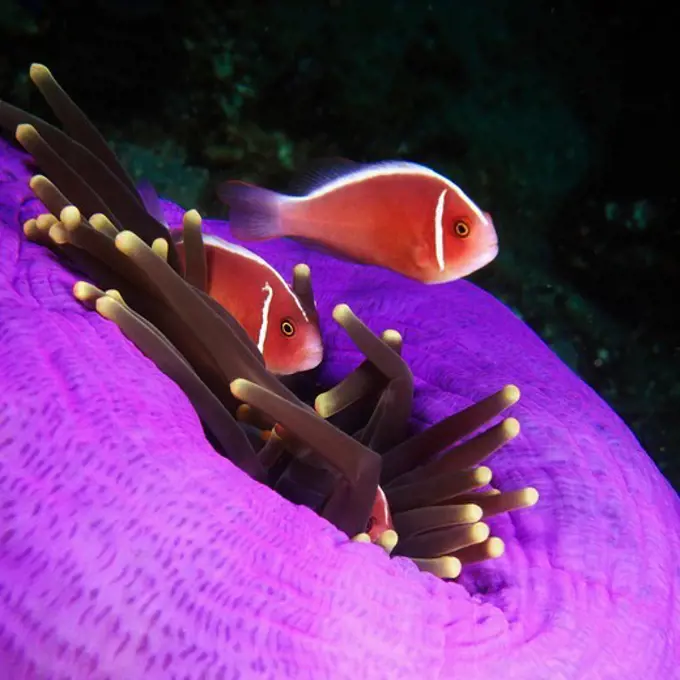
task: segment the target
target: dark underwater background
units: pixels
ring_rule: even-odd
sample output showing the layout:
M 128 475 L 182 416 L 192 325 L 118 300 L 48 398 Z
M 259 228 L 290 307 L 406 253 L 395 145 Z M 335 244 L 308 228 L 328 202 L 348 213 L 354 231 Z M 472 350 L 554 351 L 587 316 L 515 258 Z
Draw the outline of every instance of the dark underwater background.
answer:
M 280 190 L 309 159 L 338 155 L 360 160 L 404 158 L 428 165 L 451 178 L 492 215 L 500 237 L 500 257 L 470 279 L 505 302 L 626 421 L 676 489 L 680 488 L 680 230 L 678 218 L 678 28 L 669 4 L 566 1 L 325 0 L 175 1 L 165 0 L 76 1 L 0 0 L 0 97 L 52 120 L 27 75 L 30 62 L 43 62 L 104 133 L 134 176 L 150 180 L 162 195 L 214 218 L 228 213 L 215 197 L 215 184 L 225 178 L 248 179 Z

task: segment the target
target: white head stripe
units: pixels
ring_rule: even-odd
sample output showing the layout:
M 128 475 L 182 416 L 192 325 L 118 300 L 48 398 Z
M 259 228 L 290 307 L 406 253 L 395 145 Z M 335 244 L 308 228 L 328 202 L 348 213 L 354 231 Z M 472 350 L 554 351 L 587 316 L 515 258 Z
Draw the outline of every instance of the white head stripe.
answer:
M 444 202 L 448 189 L 444 189 L 439 195 L 435 210 L 434 228 L 435 246 L 435 254 L 439 270 L 443 272 L 445 268 L 443 237 L 443 222 Z
M 290 295 L 306 321 L 310 320 L 297 296 L 290 288 L 278 271 L 262 258 L 251 251 L 239 245 L 224 240 L 218 237 L 204 234 L 203 239 L 204 243 L 242 256 L 266 268 L 283 286 L 286 292 Z
M 258 336 L 257 346 L 260 352 L 263 353 L 265 340 L 267 335 L 269 318 L 269 312 L 274 291 L 267 281 L 262 289 L 266 294 L 262 308 L 262 317 L 261 324 Z
M 363 165 L 359 169 L 339 178 L 330 181 L 321 187 L 304 196 L 286 196 L 283 200 L 291 202 L 304 201 L 322 196 L 336 190 L 371 178 L 400 175 L 419 175 L 438 179 L 456 194 L 481 221 L 487 221 L 482 212 L 468 196 L 455 184 L 445 177 L 427 167 L 418 164 L 405 161 L 388 161 L 367 165 Z

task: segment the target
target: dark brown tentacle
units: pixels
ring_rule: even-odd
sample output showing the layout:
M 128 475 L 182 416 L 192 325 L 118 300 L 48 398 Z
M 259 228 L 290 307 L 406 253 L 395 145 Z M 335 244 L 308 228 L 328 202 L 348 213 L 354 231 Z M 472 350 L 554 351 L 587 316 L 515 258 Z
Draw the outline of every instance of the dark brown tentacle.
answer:
M 22 124 L 16 128 L 16 138 L 26 151 L 32 155 L 40 166 L 47 174 L 58 178 L 61 189 L 68 198 L 69 203 L 77 205 L 88 214 L 101 213 L 107 214 L 114 223 L 116 227 L 121 228 L 115 216 L 99 195 L 95 192 L 87 182 L 64 161 L 40 135 L 32 125 Z
M 484 517 L 486 518 L 520 509 L 531 507 L 537 503 L 538 499 L 538 492 L 532 486 L 512 491 L 502 492 L 498 491 L 488 492 L 479 491 L 455 497 L 456 503 L 465 502 L 473 503 L 481 507 Z
M 94 302 L 97 311 L 100 315 L 116 324 L 127 338 L 132 342 L 183 390 L 195 408 L 199 416 L 216 439 L 225 455 L 245 472 L 259 481 L 265 480 L 265 471 L 249 442 L 246 435 L 234 418 L 197 375 L 193 369 L 164 336 L 135 312 L 98 289 L 81 282 L 74 287 L 74 295 L 78 300 Z
M 185 255 L 185 278 L 187 282 L 202 292 L 207 292 L 207 274 L 206 255 L 201 232 L 202 222 L 201 215 L 195 210 L 190 210 L 183 215 L 183 230 L 182 239 Z
M 125 185 L 139 198 L 133 181 L 120 164 L 116 156 L 99 131 L 82 111 L 61 87 L 51 73 L 43 64 L 32 64 L 29 74 L 31 79 L 43 96 L 70 136 L 86 148 L 116 174 L 119 180 Z
M 387 379 L 372 362 L 366 359 L 340 382 L 317 396 L 314 405 L 318 413 L 323 417 L 329 419 L 339 413 L 368 398 L 374 397 L 377 401 L 377 395 L 386 387 Z M 397 353 L 401 354 L 403 340 L 400 334 L 396 331 L 389 329 L 380 334 L 381 340 Z M 358 425 L 354 430 L 358 429 L 362 425 Z
M 375 447 L 380 453 L 392 447 L 406 436 L 413 398 L 413 377 L 408 367 L 399 354 L 380 338 L 371 332 L 352 312 L 348 305 L 337 305 L 333 312 L 333 317 L 344 329 L 358 348 L 377 369 L 390 381 L 389 386 L 381 396 L 379 402 L 362 434 L 362 441 Z
M 318 313 L 314 297 L 311 276 L 311 271 L 308 265 L 302 263 L 295 266 L 293 270 L 293 275 L 292 290 L 298 298 L 310 321 L 318 324 Z
M 428 557 L 439 557 L 454 554 L 458 551 L 486 540 L 489 536 L 489 526 L 482 522 L 466 526 L 451 526 L 437 529 L 427 532 L 415 534 L 404 540 L 400 539 L 394 551 L 398 554 Z
M 387 484 L 396 477 L 431 459 L 435 455 L 449 447 L 454 442 L 459 440 L 477 430 L 518 401 L 520 395 L 517 387 L 510 385 L 487 398 L 445 419 L 398 445 L 383 455 L 383 468 L 382 483 Z
M 421 507 L 426 507 L 452 500 L 459 494 L 483 487 L 490 482 L 492 475 L 491 470 L 487 467 L 483 466 L 469 470 L 463 471 L 451 477 L 447 476 L 436 478 L 429 477 L 418 482 L 393 489 L 387 487 L 383 487 L 393 513 L 403 512 Z
M 483 515 L 482 507 L 471 503 L 466 504 L 452 505 L 445 508 L 435 507 L 422 507 L 393 515 L 394 526 L 399 535 L 401 540 L 426 532 L 451 526 L 472 524 L 481 520 Z
M 148 214 L 134 188 L 130 189 L 119 178 L 116 170 L 125 171 L 114 156 L 115 164 L 109 168 L 86 148 L 58 129 L 39 118 L 4 102 L 0 102 L 0 126 L 14 133 L 19 125 L 29 124 L 38 131 L 41 138 L 57 155 L 61 160 L 59 164 L 52 163 L 52 168 L 49 172 L 57 183 L 63 186 L 63 172 L 64 164 L 77 173 L 103 201 L 111 210 L 108 217 L 120 224 L 135 224 L 135 230 L 145 242 L 150 244 L 159 237 L 169 243 L 168 262 L 177 272 L 179 265 L 176 251 L 168 236 L 167 229 L 152 216 Z
M 289 402 L 270 391 L 247 380 L 239 379 L 231 383 L 232 393 L 239 399 L 254 406 L 280 423 L 298 439 L 307 445 L 334 469 L 342 474 L 347 485 L 335 489 L 324 510 L 324 516 L 350 535 L 355 535 L 365 528 L 375 498 L 380 470 L 380 457 L 326 422 L 308 407 Z
M 125 255 L 142 271 L 146 272 L 157 296 L 176 316 L 187 336 L 200 338 L 200 343 L 214 359 L 227 383 L 238 377 L 243 376 L 266 387 L 275 393 L 294 402 L 299 401 L 295 395 L 284 387 L 274 376 L 266 371 L 260 362 L 240 339 L 228 329 L 220 318 L 203 300 L 196 290 L 189 286 L 159 258 L 155 255 L 147 245 L 132 232 L 126 231 L 119 234 L 115 241 L 116 248 Z
M 388 484 L 384 485 L 386 489 L 394 489 L 401 488 L 431 479 L 448 477 L 477 465 L 506 443 L 516 437 L 520 432 L 519 422 L 513 418 L 508 418 L 473 438 L 458 446 L 453 447 L 443 455 L 391 480 Z

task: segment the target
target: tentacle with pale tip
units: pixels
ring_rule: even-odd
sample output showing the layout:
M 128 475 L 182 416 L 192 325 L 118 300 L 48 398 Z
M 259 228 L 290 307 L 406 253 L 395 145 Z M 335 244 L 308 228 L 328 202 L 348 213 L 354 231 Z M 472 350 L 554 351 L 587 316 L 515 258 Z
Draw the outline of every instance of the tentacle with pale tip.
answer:
M 207 274 L 206 255 L 201 232 L 202 224 L 202 219 L 197 210 L 191 210 L 184 213 L 183 220 L 182 239 L 185 256 L 185 280 L 199 290 L 207 292 Z
M 231 382 L 231 391 L 237 399 L 255 408 L 271 417 L 294 436 L 314 450 L 336 470 L 341 473 L 351 484 L 357 484 L 367 472 L 371 473 L 380 468 L 380 456 L 374 452 L 367 449 L 349 436 L 333 427 L 320 417 L 308 406 L 288 401 L 266 388 L 246 379 L 237 379 Z M 375 494 L 370 497 L 372 502 Z
M 370 537 L 367 533 L 363 532 L 357 534 L 351 538 L 351 541 L 359 543 L 372 543 L 372 541 Z
M 191 402 L 203 422 L 217 440 L 226 456 L 247 473 L 259 481 L 264 479 L 265 473 L 245 434 L 236 421 L 198 376 L 189 364 L 162 334 L 126 305 L 117 291 L 109 295 L 92 285 L 82 281 L 76 283 L 73 290 L 74 296 L 79 300 L 93 304 L 100 315 L 116 324 L 124 334 L 142 352 L 152 358 L 160 370 L 177 383 Z
M 333 311 L 333 318 L 346 332 L 360 351 L 364 354 L 379 371 L 389 379 L 399 377 L 410 370 L 398 353 L 393 350 L 390 346 L 372 332 L 352 311 L 348 305 L 343 303 L 336 306 Z
M 113 289 L 108 289 L 105 291 L 105 295 L 113 299 L 121 305 L 128 307 L 128 306 L 124 299 L 122 295 L 119 290 Z M 147 323 L 142 317 L 134 313 L 142 322 Z M 149 323 L 148 325 L 153 328 Z M 154 331 L 157 332 L 155 328 Z
M 48 68 L 41 64 L 35 63 L 30 66 L 29 74 L 32 81 L 43 96 L 70 136 L 88 150 L 116 175 L 119 179 L 141 203 L 133 181 L 124 169 L 102 135 L 85 114 L 61 87 Z
M 132 183 L 129 187 L 116 175 L 120 171 L 125 172 L 122 166 L 115 157 L 110 167 L 105 164 L 85 146 L 76 141 L 63 131 L 40 118 L 8 103 L 0 101 L 0 127 L 13 134 L 19 125 L 26 124 L 33 126 L 63 160 L 83 177 L 87 177 L 89 182 L 108 204 L 111 197 L 112 203 L 127 199 L 135 202 L 143 210 L 143 204 Z
M 309 319 L 318 324 L 318 312 L 316 306 L 316 302 L 314 297 L 310 267 L 307 264 L 301 263 L 294 266 L 293 273 L 292 290 L 298 298 Z
M 152 250 L 156 256 L 157 256 L 165 262 L 167 262 L 168 252 L 168 242 L 166 239 L 158 238 L 153 241 L 151 245 Z
M 39 141 L 31 131 L 26 138 L 27 144 L 39 143 L 39 153 L 48 154 L 49 169 L 44 168 L 62 188 L 77 182 L 88 186 L 81 190 L 99 197 L 110 210 L 108 216 L 117 224 L 135 224 L 135 231 L 149 244 L 158 237 L 170 241 L 167 229 L 147 212 L 131 180 L 117 158 L 102 139 L 103 144 L 107 151 L 103 153 L 104 162 L 90 149 L 74 140 L 62 131 L 39 118 L 4 102 L 0 102 L 0 126 L 16 134 L 18 127 L 28 125 L 38 132 Z M 77 130 L 88 127 L 93 128 L 95 136 L 101 136 L 91 123 L 70 99 L 70 105 L 82 120 L 73 126 Z M 169 243 L 168 262 L 173 269 L 178 270 L 179 261 L 173 244 Z M 38 65 L 38 80 L 54 79 L 45 67 Z
M 82 177 L 67 164 L 62 158 L 41 136 L 34 126 L 27 124 L 20 124 L 16 130 L 16 138 L 26 151 L 32 155 L 40 166 L 47 173 L 59 178 L 59 183 L 62 190 L 68 198 L 69 202 L 77 204 L 86 212 L 91 214 L 100 212 L 107 214 L 116 226 L 120 227 L 110 209 L 103 200 Z
M 270 470 L 280 459 L 285 452 L 286 448 L 286 442 L 277 433 L 275 429 L 271 429 L 264 445 L 257 454 L 259 459 L 266 471 Z
M 329 417 L 376 391 L 384 389 L 387 378 L 370 360 L 365 359 L 339 383 L 318 396 L 314 406 L 323 417 Z M 403 347 L 403 337 L 399 332 L 393 329 L 387 329 L 380 334 L 380 339 L 397 354 L 401 355 Z
M 497 559 L 504 554 L 505 546 L 503 540 L 498 537 L 489 537 L 484 541 L 470 545 L 457 551 L 455 555 L 462 565 L 467 565 L 493 559 Z
M 262 430 L 270 430 L 272 426 L 270 418 L 248 404 L 240 404 L 236 410 L 236 418 L 240 421 Z
M 431 506 L 453 500 L 459 494 L 483 487 L 491 481 L 492 475 L 490 468 L 483 466 L 467 470 L 461 471 L 452 476 L 428 477 L 413 483 L 392 489 L 387 486 L 383 487 L 391 509 L 394 514 L 418 508 Z
M 453 553 L 470 545 L 469 541 L 482 542 L 488 538 L 488 528 L 483 531 L 474 527 L 480 527 L 483 514 L 480 507 L 472 504 L 464 505 L 449 505 L 445 507 L 422 507 L 393 515 L 394 526 L 399 536 L 399 553 L 413 557 L 438 557 Z
M 404 512 L 393 513 L 393 521 L 396 529 L 401 537 L 404 538 L 435 529 L 451 526 L 476 523 L 482 519 L 483 513 L 481 506 L 470 503 L 465 504 L 446 506 L 446 508 L 432 507 L 421 507 Z
M 365 424 L 365 420 L 361 423 L 357 417 L 349 418 L 348 410 L 352 409 L 361 412 L 366 410 L 366 402 L 370 400 L 374 408 L 380 393 L 385 387 L 388 380 L 373 363 L 367 359 L 362 362 L 340 382 L 317 396 L 314 403 L 315 410 L 324 418 L 330 419 L 342 412 L 343 416 L 341 427 L 347 431 L 356 431 Z M 389 329 L 382 333 L 380 337 L 382 341 L 398 354 L 401 354 L 403 343 L 402 335 L 395 330 Z M 333 419 L 336 424 L 339 419 Z M 345 425 L 346 421 L 352 425 Z
M 539 491 L 533 487 L 526 487 L 516 490 L 503 492 L 497 491 L 492 494 L 484 494 L 484 492 L 475 492 L 465 495 L 465 498 L 478 505 L 482 510 L 485 518 L 489 518 L 504 513 L 535 506 L 539 499 Z M 460 497 L 455 497 L 456 502 L 460 502 Z
M 394 553 L 414 557 L 433 558 L 456 554 L 456 552 L 472 545 L 484 542 L 489 537 L 490 531 L 489 526 L 482 521 L 471 525 L 461 526 L 452 526 L 421 533 L 413 534 L 407 538 L 401 536 Z
M 26 238 L 43 246 L 50 247 L 51 245 L 48 233 L 47 234 L 48 229 L 40 229 L 38 225 L 38 220 L 34 218 L 24 221 L 23 228 L 23 232 Z
M 364 543 L 372 543 L 382 548 L 387 555 L 391 555 L 398 542 L 398 534 L 393 530 L 387 530 L 381 534 L 379 538 L 375 541 L 372 540 L 368 533 L 362 532 L 350 538 L 353 542 Z
M 91 215 L 88 221 L 93 228 L 109 238 L 114 240 L 119 231 L 107 216 L 101 213 L 96 213 Z M 167 242 L 163 239 L 158 239 L 163 241 L 167 247 Z
M 449 417 L 401 443 L 383 455 L 383 484 L 387 484 L 396 477 L 429 460 L 437 454 L 446 449 L 453 443 L 471 434 L 499 415 L 519 400 L 520 394 L 519 389 L 513 385 L 509 385 L 488 397 Z
M 289 398 L 296 399 L 275 377 L 264 369 L 261 359 L 254 355 L 253 344 L 235 320 L 222 308 L 206 295 L 186 284 L 183 279 L 154 254 L 150 247 L 131 231 L 123 231 L 115 238 L 115 247 L 139 270 L 145 272 L 155 296 L 170 310 L 176 319 L 175 336 L 186 341 L 193 339 L 194 344 L 198 343 L 212 358 L 212 362 L 218 366 L 226 384 L 236 377 L 244 375 L 261 382 Z M 174 338 L 170 337 L 171 341 L 179 347 Z M 230 318 L 229 326 L 224 322 Z
M 89 253 L 99 261 L 106 264 L 131 285 L 139 289 L 147 291 L 152 288 L 152 283 L 143 270 L 137 267 L 115 248 L 115 239 L 111 239 L 103 233 L 93 228 L 84 218 L 77 207 L 69 204 L 60 211 L 60 220 L 68 231 L 70 243 Z
M 456 578 L 460 575 L 462 568 L 462 563 L 457 557 L 449 556 L 444 556 L 437 558 L 411 558 L 412 560 L 421 571 L 431 574 L 443 580 L 451 580 Z
M 321 514 L 349 535 L 354 535 L 365 528 L 375 497 L 380 469 L 380 456 L 329 424 L 308 407 L 289 402 L 267 389 L 246 380 L 238 379 L 230 384 L 235 397 L 254 406 L 280 423 L 297 438 L 304 443 L 334 469 L 342 474 L 348 488 L 336 488 Z
M 385 531 L 376 539 L 375 544 L 383 548 L 388 555 L 391 555 L 398 543 L 399 537 L 396 531 L 392 529 L 389 529 Z
M 58 218 L 50 213 L 45 213 L 38 216 L 36 220 L 37 227 L 41 230 L 48 231 L 50 226 L 56 222 Z
M 412 408 L 413 390 L 413 378 L 410 370 L 399 354 L 374 333 L 354 315 L 347 304 L 339 304 L 333 311 L 333 318 L 348 334 L 357 347 L 367 358 L 390 381 L 379 398 L 378 403 L 362 433 L 361 438 L 363 442 L 381 453 L 402 440 L 406 434 Z
M 98 263 L 84 254 L 82 250 L 72 244 L 69 232 L 63 224 L 53 214 L 42 214 L 36 219 L 27 221 L 24 225 L 24 233 L 28 239 L 35 241 L 48 248 L 57 255 L 64 257 L 74 269 L 91 278 L 100 282 L 104 282 L 108 285 L 113 284 L 117 279 L 108 268 Z
M 519 422 L 514 418 L 508 418 L 460 445 L 453 447 L 439 457 L 423 464 L 393 479 L 385 485 L 385 489 L 403 488 L 429 479 L 442 478 L 472 468 L 480 463 L 502 446 L 516 437 L 520 431 Z

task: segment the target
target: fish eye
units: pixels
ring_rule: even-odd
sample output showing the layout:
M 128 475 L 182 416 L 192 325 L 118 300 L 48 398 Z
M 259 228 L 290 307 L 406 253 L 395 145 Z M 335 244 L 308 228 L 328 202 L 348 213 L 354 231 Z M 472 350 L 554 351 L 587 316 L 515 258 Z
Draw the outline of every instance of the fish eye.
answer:
M 463 238 L 467 238 L 470 233 L 470 228 L 467 223 L 461 220 L 457 220 L 454 225 L 454 232 L 458 237 Z
M 283 335 L 287 337 L 292 337 L 296 331 L 295 326 L 292 320 L 288 318 L 282 320 L 280 328 Z

